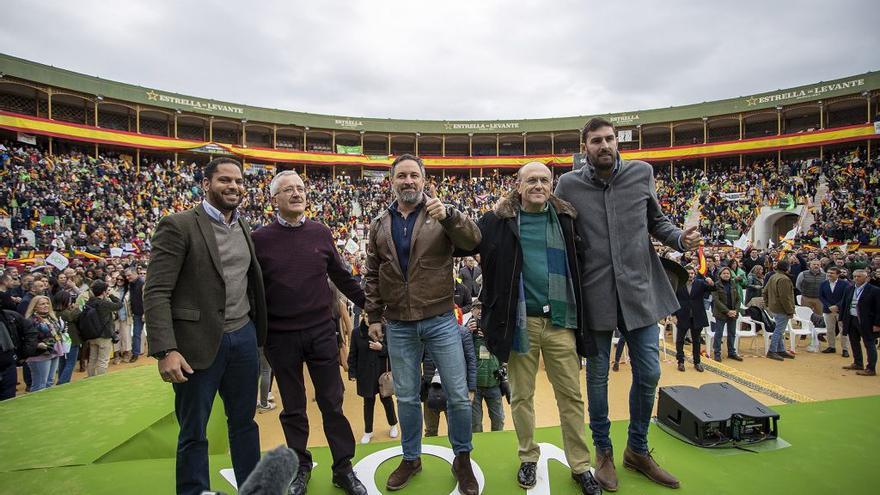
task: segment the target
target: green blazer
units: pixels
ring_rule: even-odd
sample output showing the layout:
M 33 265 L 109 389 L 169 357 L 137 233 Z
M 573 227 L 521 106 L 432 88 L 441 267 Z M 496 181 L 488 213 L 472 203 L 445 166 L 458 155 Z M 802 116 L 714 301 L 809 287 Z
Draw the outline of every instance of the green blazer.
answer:
M 148 327 L 149 353 L 153 353 L 176 348 L 194 369 L 207 369 L 213 362 L 222 340 L 225 308 L 225 285 L 219 253 L 210 217 L 200 204 L 194 208 L 164 217 L 159 223 L 152 238 L 152 251 L 144 289 L 145 322 Z M 256 327 L 258 345 L 263 346 L 267 331 L 267 314 L 262 274 L 254 249 L 249 227 L 241 217 L 238 222 L 245 235 L 251 256 L 247 292 L 251 310 L 249 314 Z

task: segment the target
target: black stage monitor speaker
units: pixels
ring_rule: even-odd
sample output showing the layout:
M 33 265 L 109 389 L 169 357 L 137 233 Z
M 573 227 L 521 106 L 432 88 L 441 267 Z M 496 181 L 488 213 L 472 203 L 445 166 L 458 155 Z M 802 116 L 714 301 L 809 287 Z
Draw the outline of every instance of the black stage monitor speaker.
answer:
M 669 429 L 693 444 L 704 447 L 727 447 L 739 444 L 751 444 L 778 437 L 777 423 L 779 414 L 741 391 L 728 382 L 703 384 L 699 389 L 691 386 L 669 386 L 660 388 L 657 413 L 659 423 L 665 429 Z

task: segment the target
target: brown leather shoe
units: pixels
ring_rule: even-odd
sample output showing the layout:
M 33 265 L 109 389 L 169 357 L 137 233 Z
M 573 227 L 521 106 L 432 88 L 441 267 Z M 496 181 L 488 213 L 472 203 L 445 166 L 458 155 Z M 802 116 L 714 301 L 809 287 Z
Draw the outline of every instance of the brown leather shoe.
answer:
M 664 486 L 672 488 L 679 488 L 680 484 L 679 480 L 659 466 L 653 458 L 650 452 L 644 455 L 636 453 L 627 447 L 624 452 L 623 461 L 624 467 L 640 472 L 653 481 Z
M 405 487 L 415 474 L 419 473 L 422 469 L 420 458 L 413 461 L 402 460 L 399 466 L 390 475 L 386 484 L 386 488 L 391 491 L 399 490 Z
M 618 487 L 618 480 L 613 458 L 613 451 L 610 449 L 602 451 L 597 448 L 596 453 L 596 458 L 594 468 L 594 476 L 604 490 L 611 492 L 617 491 Z
M 458 483 L 458 490 L 461 495 L 478 495 L 479 491 L 478 485 L 472 469 L 469 453 L 465 452 L 456 455 L 452 465 L 452 472 Z
M 864 370 L 863 366 L 855 364 L 849 364 L 851 365 L 843 366 L 842 369 L 847 370 Z
M 876 376 L 876 370 L 865 369 L 864 370 L 860 370 L 856 371 L 856 375 L 865 376 Z

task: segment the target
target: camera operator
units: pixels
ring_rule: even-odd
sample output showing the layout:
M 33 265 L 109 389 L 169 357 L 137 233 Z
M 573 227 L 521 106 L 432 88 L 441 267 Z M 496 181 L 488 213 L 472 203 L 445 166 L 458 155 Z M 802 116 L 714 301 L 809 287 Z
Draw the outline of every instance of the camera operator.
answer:
M 471 310 L 471 317 L 466 324 L 471 333 L 477 362 L 476 388 L 472 405 L 472 429 L 474 433 L 483 431 L 483 409 L 482 404 L 485 400 L 491 424 L 491 431 L 502 431 L 504 426 L 504 412 L 502 402 L 501 377 L 506 383 L 506 370 L 502 370 L 501 366 L 497 358 L 491 354 L 486 345 L 485 338 L 479 326 L 482 304 L 479 300 L 474 300 Z

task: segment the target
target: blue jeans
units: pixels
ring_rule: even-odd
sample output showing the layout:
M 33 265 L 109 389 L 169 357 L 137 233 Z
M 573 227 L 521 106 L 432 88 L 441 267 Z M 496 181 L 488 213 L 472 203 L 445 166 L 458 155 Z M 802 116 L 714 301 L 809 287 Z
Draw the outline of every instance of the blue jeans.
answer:
M 770 347 L 768 352 L 781 353 L 786 351 L 784 343 L 784 333 L 787 327 L 789 319 L 787 315 L 783 314 L 770 313 L 774 320 L 775 326 L 770 342 Z
M 132 315 L 133 326 L 132 347 L 132 357 L 138 356 L 141 354 L 142 342 L 141 343 L 142 338 L 143 328 L 144 324 L 142 315 Z
M 254 419 L 256 409 L 257 383 L 259 364 L 255 325 L 249 321 L 245 326 L 234 332 L 224 333 L 214 361 L 209 368 L 193 371 L 186 382 L 173 384 L 175 395 L 175 413 L 180 426 L 176 463 L 176 487 L 178 495 L 199 495 L 210 487 L 206 428 L 215 397 L 219 391 L 226 412 L 231 457 L 236 480 L 240 485 L 245 481 L 260 459 L 260 448 L 258 427 Z
M 721 341 L 723 337 L 725 328 L 727 332 L 727 352 L 728 356 L 733 356 L 737 354 L 734 346 L 735 342 L 736 326 L 736 319 L 731 319 L 726 321 L 716 320 L 713 326 L 713 352 L 715 356 L 721 356 Z
M 58 379 L 57 384 L 59 385 L 69 383 L 71 379 L 74 369 L 77 363 L 77 359 L 79 354 L 79 345 L 71 345 L 70 351 L 66 355 L 59 357 L 58 374 Z
M 484 400 L 490 417 L 491 431 L 499 431 L 503 430 L 504 422 L 504 414 L 501 390 L 499 386 L 492 387 L 476 387 L 474 398 L 472 405 L 472 432 L 483 432 L 483 411 L 482 404 Z
M 630 421 L 628 431 L 628 445 L 632 451 L 643 454 L 648 452 L 647 434 L 653 409 L 656 389 L 660 375 L 659 348 L 659 327 L 655 323 L 648 326 L 631 330 L 619 329 L 628 347 L 632 372 L 632 382 L 629 397 Z M 586 368 L 589 422 L 594 444 L 600 450 L 613 449 L 609 435 L 611 422 L 608 418 L 608 378 L 612 331 L 594 331 L 598 351 L 597 355 L 588 359 Z
M 40 361 L 29 361 L 27 364 L 31 374 L 31 385 L 30 392 L 35 392 L 52 386 L 54 377 L 58 364 L 59 359 L 57 356 L 51 359 Z
M 455 454 L 466 453 L 472 451 L 471 409 L 466 378 L 466 366 L 462 342 L 457 323 L 452 312 L 418 321 L 388 321 L 386 326 L 388 347 L 402 433 L 403 460 L 416 460 L 421 455 L 422 414 L 420 396 L 422 358 L 426 348 L 439 372 L 443 386 L 447 394 L 447 412 L 449 439 Z

